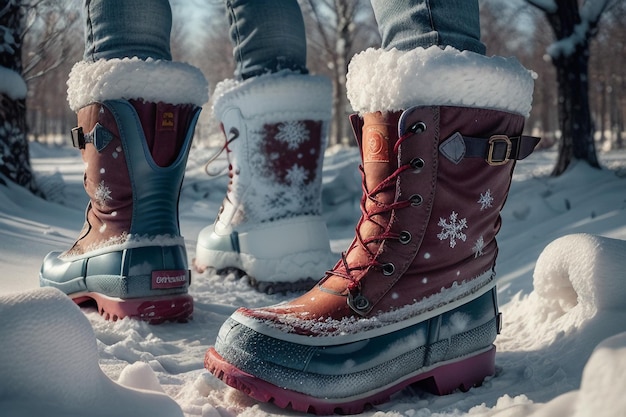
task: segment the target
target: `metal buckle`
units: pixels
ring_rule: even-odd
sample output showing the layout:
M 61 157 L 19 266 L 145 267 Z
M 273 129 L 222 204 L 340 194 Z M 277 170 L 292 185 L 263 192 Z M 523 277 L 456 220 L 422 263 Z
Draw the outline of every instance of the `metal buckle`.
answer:
M 504 135 L 494 135 L 489 138 L 489 147 L 487 155 L 487 163 L 492 166 L 498 166 L 506 164 L 510 158 L 512 147 L 512 143 L 508 136 Z M 494 157 L 494 150 L 498 144 L 503 144 L 507 147 L 503 158 L 497 157 L 499 156 Z
M 72 143 L 74 147 L 80 149 L 84 149 L 85 147 L 85 139 L 82 127 L 76 127 L 71 129 L 71 135 Z

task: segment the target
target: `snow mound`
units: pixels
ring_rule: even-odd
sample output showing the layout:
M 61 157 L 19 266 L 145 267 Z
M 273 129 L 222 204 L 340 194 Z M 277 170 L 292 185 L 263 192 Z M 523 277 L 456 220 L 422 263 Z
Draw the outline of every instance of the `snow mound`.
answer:
M 623 272 L 626 268 L 626 241 L 582 233 L 563 236 L 548 244 L 537 260 L 533 280 L 534 291 L 526 297 L 514 299 L 505 311 L 505 341 L 508 333 L 506 327 L 512 329 L 511 338 L 520 338 L 520 334 L 525 336 L 517 342 L 523 345 L 525 349 L 538 349 L 564 336 L 579 334 L 578 346 L 589 345 L 589 352 L 603 339 L 626 330 L 626 322 L 611 322 L 603 319 L 604 316 L 614 314 L 626 314 L 626 289 L 623 278 Z M 583 333 L 592 333 L 604 337 L 584 340 Z
M 573 309 L 577 309 L 577 315 L 582 318 L 591 316 L 600 311 L 625 308 L 626 288 L 621 278 L 626 266 L 626 241 L 585 234 L 573 234 L 557 239 L 547 246 L 537 261 L 534 279 L 534 290 L 544 303 L 544 308 L 554 315 L 562 315 Z
M 155 373 L 147 363 L 143 362 L 136 362 L 124 368 L 119 377 L 117 382 L 122 385 L 129 388 L 133 388 L 159 392 L 164 392 L 163 387 L 161 386 Z
M 626 332 L 611 337 L 600 343 L 593 352 L 584 369 L 580 389 L 559 396 L 544 405 L 532 404 L 526 404 L 521 408 L 512 408 L 502 413 L 496 413 L 492 416 L 503 417 L 552 417 L 556 415 L 560 416 L 583 417 L 612 417 L 619 415 L 621 411 L 626 410 L 626 398 L 623 394 L 623 388 L 626 383 Z
M 0 367 L 2 374 L 0 381 L 0 408 L 5 415 L 18 416 L 44 415 L 49 416 L 131 416 L 135 417 L 182 416 L 182 411 L 175 401 L 162 393 L 126 388 L 109 379 L 99 367 L 96 338 L 89 321 L 75 304 L 60 291 L 49 287 L 0 296 L 0 353 Z
M 580 393 L 577 404 L 575 417 L 593 416 L 598 417 L 612 417 L 626 409 L 626 398 L 622 389 L 626 386 L 626 333 L 621 333 L 602 342 L 594 351 L 584 370 Z M 611 404 L 610 408 L 606 408 L 606 404 Z
M 596 396 L 602 398 L 624 385 L 618 383 L 619 370 L 626 362 L 623 346 L 615 349 L 617 341 L 626 341 L 626 336 L 615 341 L 602 343 L 608 338 L 626 332 L 626 287 L 623 279 L 626 268 L 626 241 L 588 234 L 579 233 L 561 237 L 548 244 L 537 260 L 533 280 L 534 290 L 527 296 L 517 296 L 502 309 L 504 321 L 502 334 L 496 342 L 500 351 L 499 364 L 503 369 L 502 382 L 513 375 L 507 375 L 507 369 L 514 369 L 521 361 L 525 363 L 522 378 L 534 386 L 534 391 L 523 393 L 535 402 L 551 401 L 532 416 L 557 415 L 573 415 L 575 392 L 580 389 L 580 406 L 576 416 L 599 415 L 596 411 L 607 407 L 605 402 L 592 412 L 594 405 L 583 398 Z M 613 367 L 611 373 L 605 375 L 604 368 Z M 614 361 L 606 355 L 615 355 Z M 611 348 L 608 352 L 605 343 Z

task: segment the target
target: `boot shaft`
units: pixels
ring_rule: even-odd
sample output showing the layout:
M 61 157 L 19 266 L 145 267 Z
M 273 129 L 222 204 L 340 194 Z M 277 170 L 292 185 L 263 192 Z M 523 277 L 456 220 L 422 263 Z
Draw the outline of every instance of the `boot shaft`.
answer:
M 200 109 L 193 105 L 172 105 L 161 103 L 147 103 L 140 101 L 111 100 L 89 105 L 78 112 L 78 126 L 73 132 L 74 145 L 80 148 L 85 166 L 84 185 L 90 200 L 86 216 L 86 224 L 76 244 L 67 254 L 78 255 L 101 247 L 122 244 L 129 240 L 179 237 L 178 212 L 178 199 L 194 128 Z
M 389 149 L 387 170 L 393 181 L 373 196 L 367 196 L 363 216 L 357 229 L 358 237 L 346 257 L 351 268 L 358 267 L 356 274 L 339 266 L 342 275 L 350 274 L 357 283 L 351 286 L 352 308 L 361 314 L 366 314 L 373 309 L 386 311 L 427 299 L 447 289 L 453 292 L 458 288 L 458 296 L 479 291 L 493 282 L 493 269 L 497 252 L 496 236 L 501 224 L 500 211 L 506 199 L 516 158 L 523 158 L 534 146 L 537 140 L 522 136 L 524 116 L 499 111 L 458 107 L 415 107 L 401 113 L 391 113 L 385 117 L 393 123 L 397 120 L 397 130 L 382 149 Z M 353 121 L 363 156 L 364 182 L 371 189 L 367 179 L 370 174 L 380 177 L 381 168 L 367 162 L 368 147 L 373 141 L 367 115 L 362 119 L 353 117 Z M 493 153 L 499 154 L 501 144 L 510 140 L 514 142 L 511 159 L 506 161 L 493 161 Z M 379 243 L 377 247 L 364 251 L 362 241 Z M 371 213 L 376 210 L 385 212 L 372 220 Z M 370 204 L 371 199 L 377 201 L 382 208 Z M 389 181 L 388 177 L 377 183 Z
M 252 80 L 239 83 L 223 82 L 217 88 L 214 112 L 221 123 L 226 137 L 231 181 L 218 222 L 225 227 L 261 223 L 300 216 L 318 216 L 321 212 L 321 173 L 330 115 L 331 86 L 325 78 L 306 75 L 289 75 L 279 74 L 257 77 Z

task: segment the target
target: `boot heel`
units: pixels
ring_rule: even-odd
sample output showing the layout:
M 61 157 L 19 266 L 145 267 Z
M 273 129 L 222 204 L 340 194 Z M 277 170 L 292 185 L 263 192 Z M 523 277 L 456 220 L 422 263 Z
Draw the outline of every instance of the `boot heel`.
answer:
M 111 297 L 98 293 L 91 292 L 72 297 L 74 302 L 78 304 L 92 300 L 96 302 L 98 313 L 107 320 L 115 321 L 122 318 L 128 317 L 140 320 L 145 321 L 151 324 L 160 324 L 167 321 L 176 322 L 186 322 L 191 318 L 193 311 L 193 298 L 188 294 L 169 295 L 158 297 L 151 297 L 128 299 L 123 299 Z
M 470 388 L 480 386 L 486 377 L 495 375 L 495 358 L 496 348 L 492 345 L 489 349 L 471 357 L 464 358 L 458 361 L 440 366 L 431 371 L 428 378 L 418 382 L 417 385 L 421 388 L 437 395 L 446 395 L 451 393 L 458 389 L 464 392 L 468 391 Z

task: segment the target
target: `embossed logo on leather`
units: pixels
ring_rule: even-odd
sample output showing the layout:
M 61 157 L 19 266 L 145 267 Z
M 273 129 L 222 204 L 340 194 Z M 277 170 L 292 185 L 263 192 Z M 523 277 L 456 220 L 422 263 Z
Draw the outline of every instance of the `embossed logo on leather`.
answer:
M 364 135 L 363 158 L 364 162 L 389 162 L 389 153 L 388 146 L 389 138 L 382 130 L 375 126 L 370 126 L 365 128 Z

